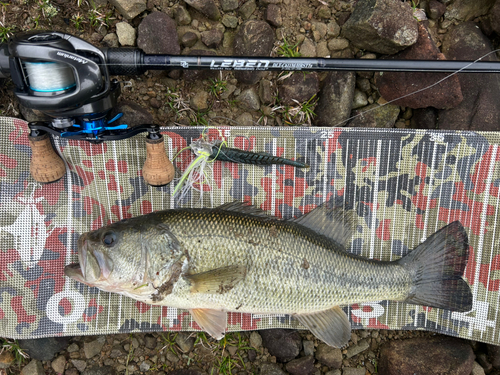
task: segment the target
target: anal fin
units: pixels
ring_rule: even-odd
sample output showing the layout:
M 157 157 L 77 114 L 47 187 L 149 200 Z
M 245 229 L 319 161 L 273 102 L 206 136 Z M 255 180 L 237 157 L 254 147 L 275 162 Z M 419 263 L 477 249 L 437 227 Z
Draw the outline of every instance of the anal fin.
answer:
M 222 339 L 225 335 L 227 324 L 227 313 L 224 311 L 208 309 L 203 309 L 193 309 L 189 310 L 193 318 L 199 326 L 213 337 L 218 340 Z
M 333 347 L 340 348 L 346 345 L 351 337 L 351 325 L 347 316 L 343 310 L 338 306 L 323 311 L 306 314 L 299 314 L 294 316 L 300 321 L 300 323 L 309 329 L 316 337 Z

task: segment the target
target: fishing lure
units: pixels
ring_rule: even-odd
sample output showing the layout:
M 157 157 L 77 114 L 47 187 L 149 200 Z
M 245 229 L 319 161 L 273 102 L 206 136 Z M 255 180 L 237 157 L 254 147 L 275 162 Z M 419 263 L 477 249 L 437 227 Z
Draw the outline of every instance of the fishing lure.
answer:
M 216 140 L 216 141 L 207 146 L 211 147 L 211 153 L 209 157 L 212 160 L 218 160 L 238 163 L 260 165 L 269 165 L 276 164 L 289 165 L 300 168 L 307 168 L 310 166 L 301 162 L 276 156 L 263 152 L 252 152 L 234 148 L 227 147 L 225 141 Z
M 189 147 L 197 157 L 190 163 L 176 185 L 173 192 L 174 196 L 178 194 L 180 199 L 184 197 L 190 189 L 200 190 L 200 188 L 204 183 L 210 186 L 206 172 L 207 165 L 211 169 L 211 164 L 216 160 L 245 164 L 262 165 L 270 165 L 275 164 L 288 165 L 300 168 L 308 168 L 309 166 L 305 163 L 271 155 L 263 152 L 254 152 L 228 147 L 225 139 L 208 142 L 203 135 L 200 139 L 193 141 Z M 184 149 L 177 154 L 186 150 Z

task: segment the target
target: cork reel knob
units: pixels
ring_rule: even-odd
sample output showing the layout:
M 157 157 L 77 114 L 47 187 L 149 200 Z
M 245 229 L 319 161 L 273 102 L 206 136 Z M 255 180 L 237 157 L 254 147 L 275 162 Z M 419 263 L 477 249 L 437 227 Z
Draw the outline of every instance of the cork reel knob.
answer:
M 162 186 L 171 182 L 175 174 L 175 170 L 173 164 L 168 158 L 165 150 L 164 139 L 162 135 L 158 133 L 148 134 L 146 141 L 146 159 L 142 171 L 144 180 L 150 185 L 155 186 Z
M 49 183 L 57 181 L 63 177 L 66 171 L 65 163 L 55 151 L 52 146 L 49 135 L 47 133 L 40 135 L 29 135 L 28 137 L 32 153 L 30 165 L 30 173 L 35 180 L 40 183 Z

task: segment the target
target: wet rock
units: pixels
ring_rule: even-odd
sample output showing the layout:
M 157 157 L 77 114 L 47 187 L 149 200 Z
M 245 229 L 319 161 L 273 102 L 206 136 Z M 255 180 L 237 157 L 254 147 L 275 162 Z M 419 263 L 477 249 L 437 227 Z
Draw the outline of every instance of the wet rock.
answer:
M 317 14 L 318 18 L 325 19 L 330 19 L 331 17 L 331 11 L 329 7 L 325 5 L 319 6 Z
M 365 369 L 363 368 L 355 368 L 347 367 L 343 369 L 342 375 L 365 375 L 366 373 Z
M 315 356 L 318 361 L 322 364 L 331 368 L 341 368 L 342 364 L 342 353 L 340 349 L 329 346 L 325 344 L 320 344 L 316 350 Z
M 111 118 L 115 116 L 119 113 L 123 113 L 123 115 L 120 119 L 120 123 L 124 124 L 128 124 L 130 126 L 135 126 L 154 122 L 153 116 L 145 109 L 139 105 L 132 101 L 122 100 L 111 110 L 109 117 Z
M 238 14 L 245 20 L 249 19 L 250 17 L 256 9 L 256 4 L 255 0 L 249 0 L 239 7 Z
M 222 24 L 227 27 L 233 29 L 237 27 L 238 23 L 238 18 L 234 16 L 227 14 L 225 14 L 222 19 Z
M 53 369 L 57 374 L 61 374 L 64 372 L 66 363 L 66 359 L 64 355 L 61 355 L 56 358 L 56 359 L 52 361 L 51 365 Z
M 102 41 L 102 44 L 106 47 L 112 48 L 116 48 L 119 46 L 118 37 L 115 33 L 107 33 L 109 34 L 105 35 Z
M 477 0 L 473 1 L 465 0 L 455 0 L 452 5 L 453 6 L 448 7 L 444 15 L 447 20 L 454 20 L 462 22 L 465 21 L 470 21 L 477 17 L 487 14 L 488 12 L 495 2 L 495 0 Z
M 196 111 L 204 111 L 208 110 L 208 93 L 205 91 L 199 91 L 194 94 L 194 95 L 190 100 L 190 106 Z
M 125 19 L 129 19 L 129 20 L 134 18 L 141 13 L 146 10 L 146 0 L 109 0 L 109 1 Z
M 44 375 L 45 373 L 43 366 L 40 360 L 34 359 L 28 363 L 21 371 L 20 374 L 23 375 Z
M 382 106 L 378 104 L 374 103 L 358 110 L 352 112 L 352 116 L 357 116 L 349 122 L 349 127 L 364 127 L 387 128 L 393 128 L 399 114 L 400 110 L 399 106 L 388 104 Z
M 224 35 L 222 31 L 216 28 L 214 28 L 214 29 L 202 32 L 201 35 L 201 39 L 202 41 L 207 47 L 212 48 L 217 48 L 220 44 L 222 41 Z
M 201 369 L 195 368 L 192 368 L 188 369 L 181 369 L 173 371 L 168 373 L 168 375 L 206 375 L 206 372 L 202 371 Z
M 53 338 L 42 338 L 38 339 L 18 340 L 20 348 L 27 352 L 30 358 L 42 361 L 47 361 L 52 360 L 55 356 L 55 354 L 66 348 L 68 346 L 70 338 L 66 337 L 57 337 Z
M 217 6 L 213 0 L 186 0 L 185 2 L 212 20 L 219 20 L 221 16 Z
M 282 21 L 281 10 L 280 6 L 279 6 L 275 4 L 269 4 L 267 8 L 266 9 L 264 17 L 267 22 L 276 27 L 278 27 L 282 25 Z
M 492 365 L 489 361 L 489 357 L 485 354 L 487 353 L 479 352 L 476 357 L 477 361 L 482 367 L 485 371 L 489 373 L 490 372 L 493 370 L 493 366 Z
M 500 130 L 500 108 L 498 104 L 500 100 L 500 77 L 496 74 L 485 74 L 477 75 L 471 73 L 458 75 L 464 100 L 453 109 L 439 111 L 438 129 L 476 130 L 491 131 Z M 490 42 L 473 22 L 467 22 L 451 28 L 444 39 L 442 48 L 443 52 L 449 60 L 474 60 L 492 50 Z M 484 57 L 483 61 L 498 61 L 495 54 Z
M 315 355 L 314 354 L 315 349 L 314 346 L 314 342 L 309 340 L 304 340 L 303 343 L 303 349 L 305 356 Z
M 198 40 L 198 35 L 190 30 L 182 35 L 181 40 L 182 45 L 186 46 L 187 47 L 191 47 L 195 45 Z
M 446 109 L 456 107 L 463 99 L 458 75 L 455 75 L 445 80 L 438 85 L 428 88 L 430 86 L 450 75 L 447 73 L 394 72 L 385 72 L 377 76 L 377 85 L 380 93 L 384 99 L 398 105 L 413 108 L 425 108 L 431 106 L 440 109 Z M 417 43 L 403 51 L 386 59 L 409 60 L 446 60 L 445 56 L 441 53 L 431 38 L 429 32 L 423 23 L 419 23 L 419 37 Z M 392 102 L 394 100 L 404 96 L 404 98 Z M 418 93 L 411 94 L 420 90 L 424 90 Z
M 249 113 L 247 112 L 243 112 L 242 114 L 238 116 L 235 120 L 236 125 L 239 126 L 244 126 L 248 127 L 250 126 L 254 126 L 255 124 L 253 120 L 253 116 Z
M 85 342 L 84 345 L 84 351 L 86 358 L 90 359 L 91 358 L 99 354 L 101 354 L 100 353 L 105 342 L 105 336 L 100 336 L 99 338 L 90 342 Z
M 67 369 L 64 373 L 64 375 L 80 375 L 80 372 L 75 368 L 71 368 Z
M 358 48 L 383 54 L 393 54 L 415 43 L 418 35 L 417 22 L 413 15 L 410 5 L 397 0 L 368 0 L 357 2 L 352 14 L 342 28 L 342 35 L 346 38 L 350 40 L 352 44 Z
M 79 372 L 83 372 L 86 369 L 87 365 L 86 361 L 77 359 L 75 359 L 71 361 L 72 363 Z
M 273 47 L 275 35 L 272 28 L 267 22 L 263 21 L 250 20 L 240 25 L 234 39 L 234 54 L 237 56 L 270 56 Z M 265 72 L 243 71 L 237 71 L 233 73 L 237 80 L 242 83 L 251 84 L 257 83 Z
M 346 358 L 350 358 L 368 349 L 370 346 L 369 342 L 365 339 L 359 341 L 356 345 L 351 346 L 347 349 Z
M 190 25 L 192 20 L 192 19 L 189 13 L 185 7 L 178 5 L 175 9 L 175 19 L 178 25 Z
M 472 370 L 470 375 L 485 375 L 485 371 L 484 369 L 480 364 L 475 361 L 473 363 Z
M 306 37 L 302 43 L 299 51 L 302 57 L 316 57 L 317 54 L 316 47 L 315 43 L 310 39 Z
M 116 34 L 118 38 L 118 40 L 121 46 L 134 46 L 135 44 L 136 35 L 136 31 L 134 27 L 132 27 L 129 23 L 125 22 L 120 22 L 116 24 Z
M 345 121 L 349 118 L 353 101 L 355 85 L 355 72 L 338 72 L 329 72 L 323 83 L 323 86 L 319 95 L 319 100 L 315 110 L 317 116 L 315 122 L 315 126 L 346 126 Z
M 328 47 L 330 51 L 337 51 L 349 48 L 349 42 L 347 39 L 343 38 L 337 38 L 329 41 L 328 42 Z
M 12 352 L 7 350 L 5 350 L 0 353 L 0 369 L 5 369 L 10 367 L 13 363 L 15 359 L 15 358 Z
M 298 105 L 298 103 L 302 103 L 309 100 L 311 97 L 319 92 L 319 80 L 316 72 L 304 73 L 300 72 L 296 72 L 281 82 L 278 87 L 278 96 L 282 103 L 286 105 Z
M 357 89 L 355 89 L 353 100 L 352 110 L 353 109 L 357 109 L 365 106 L 369 104 L 368 103 L 367 97 L 365 93 Z
M 244 109 L 256 111 L 260 109 L 260 103 L 258 95 L 254 88 L 249 88 L 244 90 L 243 90 L 239 96 L 237 98 L 239 107 Z
M 500 1 L 498 0 L 497 0 L 491 9 L 489 13 L 488 22 L 489 20 L 489 25 L 492 31 L 496 32 L 499 36 L 500 34 Z
M 500 346 L 494 345 L 487 345 L 488 358 L 493 367 L 500 369 Z
M 175 339 L 176 344 L 177 344 L 184 353 L 188 353 L 192 351 L 194 346 L 195 338 L 190 335 L 192 334 L 184 332 L 179 332 Z
M 411 128 L 422 129 L 436 129 L 437 125 L 437 110 L 431 107 L 427 108 L 413 110 L 413 115 L 411 119 Z
M 286 372 L 281 369 L 280 366 L 274 363 L 263 363 L 261 367 L 260 374 L 263 375 L 286 375 Z
M 116 373 L 115 369 L 111 366 L 103 366 L 101 367 L 97 366 L 93 366 L 89 368 L 82 372 L 82 375 L 115 375 Z
M 428 17 L 433 20 L 437 20 L 445 13 L 446 9 L 446 5 L 436 0 L 431 0 L 427 3 L 427 7 L 426 9 Z
M 211 78 L 215 79 L 219 73 L 214 70 L 185 70 L 183 73 L 185 81 L 193 82 Z M 209 50 L 196 49 L 192 49 L 188 55 L 193 56 L 214 56 L 217 54 L 213 51 Z
M 237 9 L 239 5 L 239 1 L 237 0 L 221 0 L 220 3 L 222 8 L 224 12 L 235 10 Z
M 334 38 L 338 37 L 340 34 L 341 29 L 339 25 L 335 20 L 331 20 L 327 25 L 327 37 L 331 37 Z
M 381 346 L 380 358 L 378 368 L 380 374 L 392 375 L 395 374 L 410 374 L 417 373 L 421 375 L 442 374 L 469 375 L 472 370 L 474 359 L 474 354 L 471 347 L 466 341 L 450 337 L 439 336 L 435 337 L 417 338 L 398 341 L 389 341 Z
M 249 340 L 250 346 L 256 349 L 260 349 L 260 348 L 262 345 L 262 339 L 261 335 L 257 332 L 256 331 L 252 331 L 250 335 L 250 339 Z
M 167 54 L 180 55 L 180 46 L 179 44 L 175 21 L 163 12 L 153 12 L 143 19 L 138 28 L 137 46 L 143 50 L 146 54 Z
M 259 332 L 262 337 L 264 347 L 267 348 L 270 354 L 276 357 L 279 362 L 288 362 L 298 356 L 299 353 L 302 347 L 302 343 L 300 335 L 294 330 L 277 329 L 261 330 Z
M 317 43 L 316 54 L 319 57 L 328 57 L 330 56 L 330 52 L 327 46 L 327 42 L 325 41 L 321 41 Z
M 293 375 L 312 375 L 317 370 L 314 366 L 314 359 L 312 355 L 310 356 L 302 357 L 291 361 L 287 363 L 285 367 L 288 372 Z
M 71 343 L 66 349 L 67 352 L 70 353 L 76 352 L 80 349 L 77 343 Z

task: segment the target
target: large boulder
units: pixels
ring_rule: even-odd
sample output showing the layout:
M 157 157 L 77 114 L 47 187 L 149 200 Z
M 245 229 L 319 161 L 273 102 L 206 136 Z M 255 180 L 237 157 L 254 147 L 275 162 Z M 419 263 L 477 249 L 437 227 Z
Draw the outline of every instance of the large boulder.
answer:
M 415 108 L 423 108 L 431 106 L 440 109 L 452 108 L 458 105 L 463 99 L 458 76 L 454 75 L 435 86 L 432 85 L 448 76 L 450 73 L 400 72 L 385 72 L 377 76 L 377 85 L 380 93 L 385 100 L 390 101 L 394 104 L 406 107 Z M 445 56 L 441 53 L 431 38 L 429 32 L 422 22 L 418 24 L 419 33 L 418 42 L 403 51 L 389 57 L 387 59 L 410 60 L 446 60 Z
M 402 2 L 398 0 L 365 0 L 358 1 L 351 16 L 344 25 L 342 29 L 342 35 L 346 38 L 350 40 L 352 44 L 358 48 L 383 54 L 394 54 L 415 43 L 418 36 L 417 20 L 413 17 L 413 13 L 409 2 Z
M 459 73 L 459 78 L 463 96 L 463 101 L 453 109 L 439 111 L 438 129 L 489 131 L 500 130 L 500 108 L 498 104 L 500 100 L 500 75 L 494 74 Z M 481 32 L 474 22 L 466 22 L 454 27 L 447 33 L 442 46 L 442 50 L 448 60 L 469 60 L 473 61 L 493 51 L 490 42 Z M 483 61 L 499 61 L 494 53 L 483 58 Z
M 275 33 L 269 24 L 264 21 L 250 20 L 242 24 L 237 31 L 234 40 L 234 54 L 237 56 L 255 56 L 266 57 L 270 56 L 274 43 Z M 254 84 L 258 82 L 264 73 L 265 72 L 249 71 L 236 71 L 234 74 L 237 80 L 243 83 L 250 84 Z
M 470 375 L 472 370 L 475 356 L 470 345 L 466 341 L 450 337 L 438 336 L 436 337 L 416 338 L 412 339 L 393 341 L 389 341 L 381 347 L 378 369 L 379 373 L 387 375 L 406 374 L 433 375 L 437 374 L 448 375 Z

